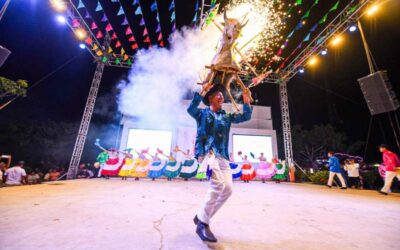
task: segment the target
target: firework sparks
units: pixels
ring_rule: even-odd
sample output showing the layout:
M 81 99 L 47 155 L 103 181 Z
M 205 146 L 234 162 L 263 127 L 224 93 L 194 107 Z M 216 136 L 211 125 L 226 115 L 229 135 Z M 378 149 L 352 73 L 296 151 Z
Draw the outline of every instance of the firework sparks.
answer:
M 283 37 L 282 37 L 281 32 L 285 27 L 283 20 L 285 16 L 283 9 L 285 4 L 279 0 L 270 1 L 260 0 L 234 0 L 227 6 L 228 12 L 230 17 L 238 18 L 239 19 L 247 15 L 249 22 L 242 32 L 242 36 L 238 40 L 237 48 L 240 48 L 241 52 L 255 64 L 260 61 L 268 61 L 273 58 L 275 50 L 279 47 Z

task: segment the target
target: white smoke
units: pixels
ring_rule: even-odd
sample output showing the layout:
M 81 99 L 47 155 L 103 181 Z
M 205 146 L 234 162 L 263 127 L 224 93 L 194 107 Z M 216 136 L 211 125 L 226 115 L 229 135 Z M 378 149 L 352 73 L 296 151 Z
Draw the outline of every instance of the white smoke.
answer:
M 186 112 L 186 107 L 182 107 L 181 101 L 188 91 L 195 91 L 201 89 L 196 83 L 200 81 L 199 75 L 203 74 L 205 64 L 209 65 L 215 52 L 218 40 L 221 34 L 218 30 L 210 28 L 205 31 L 184 29 L 182 32 L 176 32 L 171 40 L 171 48 L 167 50 L 163 48 L 155 48 L 145 51 L 141 51 L 129 73 L 128 80 L 120 83 L 119 87 L 121 91 L 119 98 L 119 110 L 125 115 L 131 116 L 139 119 L 139 123 L 148 124 L 157 121 L 162 121 L 164 127 L 169 124 L 172 125 L 176 123 L 179 116 Z
M 195 91 L 201 89 L 196 83 L 201 81 L 198 76 L 205 76 L 205 66 L 210 64 L 217 48 L 218 42 L 222 35 L 215 25 L 211 24 L 203 31 L 196 29 L 185 29 L 172 35 L 173 38 L 170 41 L 171 49 L 155 48 L 140 51 L 126 81 L 120 83 L 119 88 L 121 92 L 118 101 L 120 111 L 125 115 L 134 117 L 147 128 L 150 123 L 154 126 L 155 122 L 163 122 L 158 124 L 158 128 L 164 127 L 173 127 L 186 112 L 186 107 L 182 107 L 181 99 L 190 91 Z M 243 30 L 244 33 L 252 27 L 263 29 L 254 23 L 257 19 L 251 15 L 258 15 L 262 18 L 261 14 L 252 11 L 248 4 L 243 3 L 229 10 L 228 15 L 231 18 L 240 18 L 248 14 L 249 23 Z M 224 20 L 221 14 L 214 20 L 218 23 Z M 246 49 L 241 52 L 245 53 Z

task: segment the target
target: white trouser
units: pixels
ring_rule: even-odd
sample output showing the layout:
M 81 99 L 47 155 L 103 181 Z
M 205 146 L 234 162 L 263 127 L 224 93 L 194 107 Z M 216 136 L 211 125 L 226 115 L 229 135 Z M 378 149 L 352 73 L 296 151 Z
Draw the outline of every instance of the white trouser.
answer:
M 400 174 L 399 172 L 387 171 L 385 173 L 385 182 L 383 188 L 380 190 L 383 192 L 388 193 L 392 184 L 394 178 L 397 177 L 398 180 L 400 180 Z
M 326 185 L 332 186 L 332 183 L 335 175 L 337 175 L 341 183 L 342 188 L 343 187 L 346 187 L 346 184 L 344 179 L 341 173 L 331 172 L 330 170 L 329 175 L 328 184 Z
M 219 157 L 216 158 L 211 152 L 204 160 L 204 164 L 208 164 L 212 170 L 212 174 L 208 191 L 205 201 L 198 213 L 197 216 L 200 221 L 204 223 L 209 224 L 210 220 L 232 194 L 232 174 L 229 165 L 229 163 L 226 159 Z

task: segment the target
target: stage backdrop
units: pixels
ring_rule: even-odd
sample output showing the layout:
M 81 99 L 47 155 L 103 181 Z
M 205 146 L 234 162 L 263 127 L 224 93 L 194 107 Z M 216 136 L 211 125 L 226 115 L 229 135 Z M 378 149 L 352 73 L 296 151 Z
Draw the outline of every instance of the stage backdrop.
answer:
M 173 123 L 169 122 L 155 120 L 143 122 L 139 119 L 125 116 L 122 120 L 123 130 L 122 129 L 120 149 L 131 148 L 138 150 L 149 148 L 152 154 L 159 148 L 168 155 L 177 145 L 185 152 L 188 148 L 193 153 L 196 131 L 196 121 L 185 112 L 189 104 L 189 100 L 182 103 L 182 111 L 178 114 L 171 114 L 176 116 Z M 229 143 L 229 152 L 233 153 L 236 162 L 241 162 L 241 158 L 236 154 L 240 151 L 247 155 L 250 162 L 259 162 L 256 159 L 262 151 L 268 160 L 277 155 L 277 143 L 276 132 L 272 126 L 271 111 L 270 107 L 253 106 L 253 112 L 252 119 L 247 122 L 239 124 L 232 124 Z M 224 109 L 228 112 L 233 109 L 230 104 L 224 104 Z M 183 154 L 174 154 L 178 160 L 183 160 Z M 252 153 L 256 158 L 251 157 Z

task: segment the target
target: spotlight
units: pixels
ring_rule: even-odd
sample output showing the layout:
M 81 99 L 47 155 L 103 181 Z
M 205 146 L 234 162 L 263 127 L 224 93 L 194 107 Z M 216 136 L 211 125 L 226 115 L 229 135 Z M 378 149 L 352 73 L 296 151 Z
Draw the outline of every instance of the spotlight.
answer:
M 79 28 L 75 30 L 75 34 L 78 39 L 83 40 L 87 37 L 87 34 L 86 30 L 83 29 L 83 28 Z
M 308 65 L 313 66 L 317 64 L 318 63 L 318 59 L 317 56 L 314 56 L 310 58 L 308 62 Z
M 350 23 L 349 27 L 349 31 L 351 32 L 355 32 L 357 29 L 357 24 L 355 23 Z
M 328 54 L 328 50 L 329 49 L 325 48 L 321 50 L 320 54 L 324 56 Z
M 342 42 L 343 38 L 341 35 L 338 35 L 336 36 L 332 39 L 331 44 L 333 46 L 337 46 Z
M 66 3 L 62 0 L 50 0 L 50 2 L 54 9 L 59 12 L 64 12 L 67 8 L 67 7 Z
M 298 72 L 302 74 L 306 71 L 305 70 L 304 67 L 300 67 Z
M 56 18 L 56 19 L 59 23 L 64 24 L 67 22 L 66 18 L 62 15 L 58 15 Z
M 376 4 L 372 5 L 367 11 L 367 15 L 370 16 L 374 15 L 379 9 L 379 6 Z
M 81 49 L 85 49 L 86 47 L 87 46 L 83 43 L 80 43 L 79 46 Z

